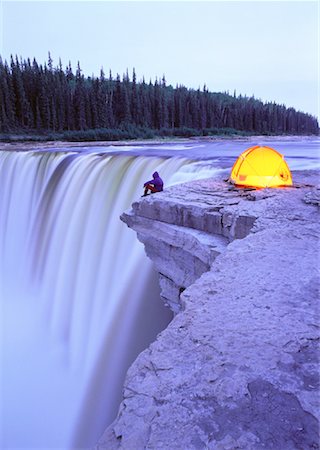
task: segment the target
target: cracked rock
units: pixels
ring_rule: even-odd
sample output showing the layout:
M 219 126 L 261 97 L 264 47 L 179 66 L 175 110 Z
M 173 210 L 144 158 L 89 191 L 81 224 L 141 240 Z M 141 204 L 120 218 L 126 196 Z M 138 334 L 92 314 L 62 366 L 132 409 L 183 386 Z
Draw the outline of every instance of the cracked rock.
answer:
M 110 425 L 95 448 L 100 450 L 181 449 L 306 450 L 319 448 L 319 421 L 320 409 L 319 380 L 319 236 L 318 189 L 312 187 L 312 182 L 319 179 L 319 173 L 314 171 L 295 175 L 300 187 L 243 192 L 220 181 L 202 180 L 175 187 L 134 204 L 132 211 L 123 214 L 122 219 L 137 232 L 148 254 L 162 275 L 163 298 L 175 311 L 176 315 L 170 324 L 145 351 L 140 354 L 128 371 L 124 389 L 124 398 L 115 422 Z M 213 213 L 214 217 L 208 228 L 208 215 Z M 148 226 L 141 225 L 148 218 Z

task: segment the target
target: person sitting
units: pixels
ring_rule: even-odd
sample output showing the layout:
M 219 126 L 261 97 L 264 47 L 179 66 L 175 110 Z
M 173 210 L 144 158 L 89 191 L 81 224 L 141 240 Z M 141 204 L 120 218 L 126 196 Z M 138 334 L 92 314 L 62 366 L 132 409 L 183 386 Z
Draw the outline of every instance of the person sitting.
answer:
M 145 188 L 143 197 L 148 195 L 148 190 L 150 190 L 150 194 L 163 191 L 163 181 L 159 175 L 159 173 L 158 172 L 154 172 L 153 175 L 153 179 L 144 183 L 144 188 Z

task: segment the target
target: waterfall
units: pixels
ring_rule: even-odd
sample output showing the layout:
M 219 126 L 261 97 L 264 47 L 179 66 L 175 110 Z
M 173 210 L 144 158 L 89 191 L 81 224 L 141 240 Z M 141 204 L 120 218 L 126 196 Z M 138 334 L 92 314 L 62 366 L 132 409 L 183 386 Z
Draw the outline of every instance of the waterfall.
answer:
M 64 449 L 92 447 L 107 426 L 115 417 L 121 397 L 121 389 L 127 368 L 136 357 L 170 321 L 171 313 L 160 303 L 157 276 L 133 232 L 120 221 L 119 217 L 142 192 L 142 184 L 157 169 L 167 184 L 199 177 L 198 170 L 186 159 L 69 152 L 0 152 L 0 276 L 2 388 L 0 448 L 49 448 Z

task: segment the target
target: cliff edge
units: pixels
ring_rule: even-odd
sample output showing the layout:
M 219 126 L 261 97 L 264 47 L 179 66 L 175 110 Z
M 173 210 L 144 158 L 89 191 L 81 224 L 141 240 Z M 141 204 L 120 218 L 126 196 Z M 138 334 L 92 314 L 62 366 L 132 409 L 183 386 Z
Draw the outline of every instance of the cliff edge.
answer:
M 279 450 L 319 448 L 319 413 L 320 409 L 319 382 L 319 230 L 318 226 L 320 191 L 316 185 L 319 180 L 319 173 L 294 173 L 295 188 L 255 190 L 236 189 L 221 181 L 201 180 L 174 187 L 134 203 L 131 211 L 123 214 L 122 219 L 134 229 L 160 274 L 161 296 L 176 314 L 173 320 L 150 347 L 142 352 L 128 371 L 118 417 L 106 431 L 95 449 L 212 449 Z

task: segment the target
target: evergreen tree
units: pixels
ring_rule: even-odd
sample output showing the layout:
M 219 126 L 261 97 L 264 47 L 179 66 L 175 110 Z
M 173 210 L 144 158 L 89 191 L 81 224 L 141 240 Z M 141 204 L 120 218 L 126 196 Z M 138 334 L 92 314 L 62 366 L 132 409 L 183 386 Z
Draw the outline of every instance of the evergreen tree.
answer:
M 84 77 L 81 72 L 80 63 L 78 62 L 76 74 L 75 79 L 74 102 L 74 108 L 75 128 L 78 130 L 82 130 L 86 129 L 86 95 L 84 83 Z
M 1 131 L 9 131 L 15 127 L 15 111 L 14 107 L 15 101 L 11 78 L 8 66 L 6 62 L 4 65 L 0 56 L 0 101 L 1 109 L 0 113 L 1 119 Z
M 12 82 L 14 94 L 17 125 L 23 128 L 32 126 L 32 122 L 31 115 L 30 106 L 27 100 L 22 76 L 22 72 L 18 58 L 14 61 L 11 55 L 11 64 Z
M 130 111 L 133 123 L 137 125 L 138 123 L 139 125 L 139 118 L 141 114 L 141 111 L 140 98 L 138 94 L 135 69 L 133 67 L 131 94 Z

